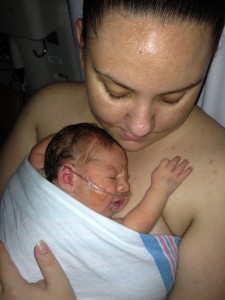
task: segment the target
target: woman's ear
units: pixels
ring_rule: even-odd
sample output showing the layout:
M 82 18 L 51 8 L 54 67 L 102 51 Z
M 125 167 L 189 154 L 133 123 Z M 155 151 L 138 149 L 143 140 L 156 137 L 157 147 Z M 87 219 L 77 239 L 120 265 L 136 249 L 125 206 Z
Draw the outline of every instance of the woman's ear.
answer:
M 77 39 L 80 52 L 80 59 L 81 67 L 84 68 L 84 51 L 85 43 L 83 37 L 83 21 L 80 17 L 76 22 L 76 27 Z
M 67 193 L 71 194 L 73 192 L 74 188 L 74 173 L 73 173 L 71 168 L 65 165 L 62 165 L 59 170 L 58 175 L 58 181 L 60 188 L 66 192 Z

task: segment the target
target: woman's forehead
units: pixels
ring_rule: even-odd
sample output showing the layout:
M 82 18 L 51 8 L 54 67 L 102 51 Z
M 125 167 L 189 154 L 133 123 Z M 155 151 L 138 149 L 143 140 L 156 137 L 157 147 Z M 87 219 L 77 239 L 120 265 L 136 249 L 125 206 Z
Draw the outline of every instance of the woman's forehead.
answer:
M 198 81 L 205 71 L 211 56 L 210 34 L 210 30 L 201 25 L 196 25 L 195 23 L 183 22 L 171 22 L 167 24 L 161 20 L 157 19 L 150 20 L 146 17 L 142 18 L 136 17 L 131 18 L 123 16 L 119 14 L 114 14 L 105 18 L 99 30 L 96 38 L 90 40 L 93 46 L 89 48 L 92 53 L 93 64 L 99 70 L 117 76 L 120 71 L 121 79 L 125 84 L 126 80 L 122 75 L 136 74 L 136 77 L 150 78 L 152 76 L 158 81 L 166 71 L 175 73 L 180 77 L 184 73 L 188 72 L 188 70 L 195 72 L 199 71 L 193 81 Z

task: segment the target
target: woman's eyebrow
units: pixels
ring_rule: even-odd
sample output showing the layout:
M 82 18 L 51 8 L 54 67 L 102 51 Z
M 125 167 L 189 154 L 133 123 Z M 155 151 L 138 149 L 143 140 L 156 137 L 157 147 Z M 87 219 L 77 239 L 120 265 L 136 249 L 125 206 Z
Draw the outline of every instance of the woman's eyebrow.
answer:
M 193 83 L 189 84 L 185 86 L 172 91 L 166 91 L 160 94 L 162 95 L 166 95 L 173 94 L 185 91 L 199 85 L 199 84 L 203 82 L 204 78 L 202 78 L 197 81 Z M 100 75 L 105 77 L 110 80 L 114 83 L 120 86 L 125 89 L 132 90 L 132 88 L 124 84 L 117 79 L 112 76 L 113 75 L 105 74 L 101 72 L 95 68 L 94 67 L 95 72 Z
M 110 80 L 117 85 L 125 89 L 131 90 L 133 89 L 129 87 L 124 84 L 117 79 L 112 76 L 113 75 L 105 74 L 99 71 L 95 68 L 94 67 L 95 72 L 100 75 L 105 77 Z
M 192 88 L 196 86 L 197 86 L 202 83 L 204 79 L 199 79 L 197 82 L 189 84 L 186 86 L 181 88 L 175 89 L 177 90 L 163 92 L 162 95 L 166 95 L 173 94 L 181 92 L 183 92 Z

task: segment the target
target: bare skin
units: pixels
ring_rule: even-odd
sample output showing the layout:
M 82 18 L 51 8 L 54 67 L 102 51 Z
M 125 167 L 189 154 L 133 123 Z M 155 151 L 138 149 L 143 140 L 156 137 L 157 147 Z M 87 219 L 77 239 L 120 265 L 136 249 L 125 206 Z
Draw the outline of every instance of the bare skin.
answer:
M 81 172 L 85 179 L 89 179 L 109 193 L 118 193 L 113 198 L 106 193 L 100 193 L 93 189 L 88 189 L 86 180 L 80 178 L 74 168 L 76 165 L 76 161 L 68 161 L 59 167 L 57 177 L 51 182 L 71 196 L 93 210 L 135 231 L 148 234 L 153 228 L 160 216 L 170 196 L 178 187 L 192 172 L 192 167 L 188 166 L 189 162 L 187 159 L 183 160 L 178 156 L 171 159 L 163 158 L 151 175 L 151 184 L 147 190 L 142 200 L 130 211 L 124 217 L 114 218 L 113 216 L 124 209 L 129 201 L 129 194 L 124 195 L 123 193 L 130 192 L 128 177 L 128 162 L 124 150 L 116 144 L 111 146 L 110 151 L 103 149 L 95 154 L 95 159 L 89 162 L 83 167 Z M 52 135 L 35 145 L 29 155 L 29 161 L 44 177 L 44 156 L 46 144 L 51 140 Z
M 179 156 L 177 156 L 170 160 L 165 158 L 161 160 L 160 164 L 156 168 L 153 172 L 151 178 L 151 184 L 140 203 L 125 216 L 122 218 L 112 218 L 116 221 L 122 224 L 127 227 L 139 232 L 148 234 L 153 228 L 153 227 L 159 218 L 166 204 L 169 197 L 177 188 L 192 172 L 192 168 L 190 167 L 187 168 L 189 162 L 186 160 L 181 161 Z
M 11 274 L 10 281 L 8 275 L 4 278 L 1 274 L 0 295 L 1 300 L 7 299 L 22 300 L 26 299 L 41 300 L 59 300 L 63 299 L 72 300 L 76 300 L 73 290 L 61 268 L 61 267 L 46 243 L 41 241 L 34 247 L 34 255 L 40 269 L 43 275 L 44 279 L 36 283 L 30 284 L 30 285 L 22 278 L 13 262 L 11 260 L 3 244 L 0 241 L 0 264 L 1 268 L 0 272 L 4 274 Z M 17 293 L 13 293 L 16 289 Z M 29 286 L 29 289 L 25 288 Z
M 224 215 L 225 209 L 225 130 L 198 108 L 192 108 L 198 94 L 210 60 L 210 34 L 207 28 L 182 23 L 162 25 L 161 21 L 151 21 L 139 18 L 134 31 L 130 32 L 131 19 L 117 15 L 113 21 L 114 27 L 110 21 L 103 24 L 97 39 L 90 41 L 82 56 L 88 83 L 61 83 L 47 87 L 36 94 L 23 113 L 0 154 L 1 176 L 0 181 L 3 186 L 22 159 L 31 149 L 37 141 L 59 130 L 66 125 L 77 122 L 97 122 L 109 131 L 127 150 L 129 164 L 130 184 L 133 191 L 129 204 L 117 217 L 122 217 L 129 211 L 136 206 L 149 186 L 148 174 L 152 172 L 163 156 L 171 158 L 178 154 L 183 157 L 188 157 L 195 171 L 185 181 L 168 200 L 161 217 L 150 234 L 171 234 L 181 236 L 182 240 L 179 249 L 179 265 L 175 285 L 168 299 L 175 300 L 216 300 L 225 298 L 225 262 L 224 258 L 225 248 L 225 219 Z M 104 83 L 108 91 L 116 97 L 126 95 L 125 99 L 110 100 L 103 88 Z M 113 47 L 109 38 L 115 33 Z M 151 36 L 147 34 L 147 27 L 151 32 Z M 92 112 L 88 108 L 89 100 Z M 115 79 L 121 83 L 115 83 Z M 120 34 L 115 34 L 119 30 Z
M 128 197 L 124 197 L 121 193 L 129 193 L 128 170 L 128 164 L 126 155 L 123 149 L 115 143 L 110 147 L 110 151 L 107 149 L 96 150 L 94 159 L 90 161 L 80 169 L 77 169 L 78 173 L 83 175 L 84 179 L 90 179 L 91 182 L 109 193 L 116 193 L 122 196 L 110 197 L 106 193 L 96 192 L 96 190 L 88 187 L 88 185 L 86 181 L 77 176 L 75 171 L 77 164 L 76 160 L 65 161 L 63 165 L 59 167 L 57 177 L 52 182 L 71 196 L 79 201 L 91 209 L 109 218 L 114 214 L 122 210 L 126 205 L 129 199 Z M 31 153 L 30 157 L 34 155 Z
M 189 160 L 182 160 L 178 155 L 170 160 L 166 158 L 162 159 L 151 175 L 151 185 L 147 190 L 142 200 L 130 211 L 124 217 L 114 218 L 113 216 L 123 210 L 129 201 L 129 194 L 130 191 L 128 177 L 128 169 L 127 158 L 124 151 L 116 144 L 111 146 L 110 151 L 103 149 L 96 154 L 94 160 L 87 163 L 82 169 L 83 179 L 79 177 L 74 169 L 76 165 L 76 161 L 69 161 L 60 166 L 58 170 L 57 178 L 53 179 L 52 183 L 57 186 L 75 199 L 91 209 L 135 231 L 148 234 L 153 228 L 160 216 L 170 196 L 178 187 L 192 172 L 192 167 L 188 166 Z M 102 188 L 108 193 L 118 193 L 114 196 L 88 188 L 86 180 L 87 178 Z M 36 153 L 35 149 L 39 149 L 37 144 L 31 152 L 29 156 L 30 162 L 34 160 Z M 38 169 L 43 170 L 43 159 Z M 124 191 L 129 193 L 124 195 Z M 42 149 L 42 141 L 40 145 Z

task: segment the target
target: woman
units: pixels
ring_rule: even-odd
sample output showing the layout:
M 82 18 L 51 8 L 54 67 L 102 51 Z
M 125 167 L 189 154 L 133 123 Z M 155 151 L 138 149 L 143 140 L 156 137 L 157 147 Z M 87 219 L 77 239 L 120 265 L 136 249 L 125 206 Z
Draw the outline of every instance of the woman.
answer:
M 153 170 L 160 159 L 166 155 L 172 157 L 177 154 L 190 159 L 194 169 L 193 173 L 169 200 L 160 219 L 150 234 L 168 234 L 182 237 L 179 250 L 179 265 L 174 287 L 168 299 L 220 299 L 224 298 L 225 264 L 224 258 L 225 244 L 223 237 L 225 233 L 225 199 L 224 175 L 225 159 L 225 130 L 194 105 L 202 87 L 209 65 L 217 46 L 224 23 L 224 3 L 220 1 L 184 1 L 136 1 L 84 1 L 84 19 L 77 22 L 77 32 L 81 55 L 81 61 L 86 75 L 86 83 L 63 83 L 51 85 L 39 91 L 28 104 L 1 152 L 1 183 L 4 185 L 21 160 L 37 141 L 69 124 L 77 122 L 96 122 L 105 129 L 126 149 L 129 162 L 130 183 L 133 193 L 129 204 L 120 216 L 124 215 L 133 208 L 142 197 L 148 185 L 148 174 Z M 29 285 L 19 286 L 14 290 L 30 294 L 34 299 L 34 293 Z M 47 291 L 43 299 L 57 299 Z

